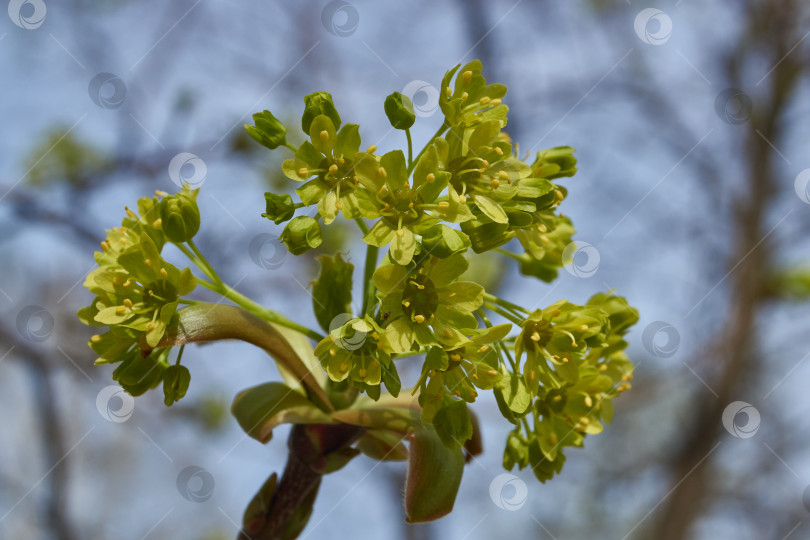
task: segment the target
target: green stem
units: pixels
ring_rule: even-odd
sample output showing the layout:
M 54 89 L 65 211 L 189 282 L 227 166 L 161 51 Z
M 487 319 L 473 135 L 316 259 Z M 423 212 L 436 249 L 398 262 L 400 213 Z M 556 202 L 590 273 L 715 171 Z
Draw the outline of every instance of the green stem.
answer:
M 407 140 L 408 148 L 408 170 L 410 171 L 413 164 L 412 151 L 412 139 L 410 129 L 405 130 Z
M 178 249 L 204 273 L 206 277 L 212 281 L 217 281 L 217 279 L 212 275 L 207 267 L 185 246 L 181 244 L 174 244 Z
M 375 298 L 376 288 L 372 278 L 376 269 L 379 247 L 368 245 L 367 249 L 364 274 L 364 280 L 365 286 L 364 290 L 363 305 L 364 312 L 373 315 L 373 310 L 376 303 Z
M 212 278 L 214 282 L 223 286 L 223 282 L 211 265 L 205 258 L 199 250 L 191 238 L 187 242 L 190 247 L 200 263 L 206 268 L 208 269 L 207 275 Z
M 516 315 L 509 312 L 497 305 L 487 301 L 485 301 L 483 306 L 492 311 L 500 315 L 510 321 L 519 326 L 522 325 L 522 321 Z
M 181 362 L 181 359 L 184 351 L 185 345 L 184 343 L 180 348 L 177 356 L 175 365 L 179 366 Z
M 373 315 L 373 310 L 376 288 L 372 280 L 373 273 L 376 269 L 377 261 L 379 252 L 379 248 L 371 245 L 367 245 L 366 257 L 364 271 L 364 281 L 365 285 L 363 289 L 363 294 L 362 313 Z M 368 234 L 369 229 L 363 219 L 359 217 L 355 219 L 364 236 Z
M 361 230 L 364 236 L 368 234 L 369 230 L 369 229 L 365 222 L 362 218 L 358 217 L 354 219 L 358 226 Z
M 295 153 L 297 152 L 298 148 L 297 148 L 285 140 L 284 145 Z
M 408 168 L 407 174 L 408 178 L 412 172 L 415 165 L 419 160 L 422 155 L 427 149 L 434 140 L 436 138 L 440 136 L 450 127 L 445 120 L 434 135 L 430 138 L 428 142 L 417 155 Z
M 504 345 L 502 341 L 497 341 L 494 345 L 502 351 L 509 361 L 512 368 L 513 372 L 517 373 L 518 369 L 515 362 Z M 478 312 L 484 323 L 490 329 L 493 325 L 482 309 L 479 309 Z
M 242 308 L 268 322 L 294 330 L 316 341 L 321 341 L 325 337 L 315 331 L 288 319 L 279 313 L 264 307 L 225 284 L 216 284 L 198 279 L 197 282 L 204 287 L 217 293 L 230 300 Z
M 502 254 L 515 260 L 519 262 L 523 262 L 524 259 L 519 255 L 508 250 L 501 248 L 496 248 L 492 251 Z
M 526 314 L 530 314 L 530 311 L 516 304 L 510 302 L 488 293 L 485 293 L 484 296 L 485 300 L 495 303 L 514 312 L 518 313 L 522 312 Z

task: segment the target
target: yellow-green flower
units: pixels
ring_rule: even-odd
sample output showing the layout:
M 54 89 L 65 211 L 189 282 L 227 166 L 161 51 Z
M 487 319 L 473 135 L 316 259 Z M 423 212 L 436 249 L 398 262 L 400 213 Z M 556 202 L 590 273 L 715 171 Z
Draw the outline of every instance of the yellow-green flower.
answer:
M 410 345 L 415 341 L 424 347 L 439 343 L 446 347 L 458 347 L 467 341 L 465 333 L 471 333 L 479 324 L 473 313 L 483 304 L 484 288 L 474 282 L 456 281 L 467 269 L 468 263 L 462 254 L 455 254 L 445 258 L 429 257 L 421 264 L 407 267 L 396 264 L 382 266 L 375 271 L 373 278 L 381 302 L 380 311 L 389 323 L 385 331 L 397 336 L 396 341 Z

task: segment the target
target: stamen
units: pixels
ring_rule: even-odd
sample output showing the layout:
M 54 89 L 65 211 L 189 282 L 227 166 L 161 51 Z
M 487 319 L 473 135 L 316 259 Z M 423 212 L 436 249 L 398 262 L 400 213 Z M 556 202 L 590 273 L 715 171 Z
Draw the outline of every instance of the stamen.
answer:
M 329 135 L 328 131 L 324 130 L 322 130 L 319 134 L 319 139 L 320 137 L 321 141 L 327 141 L 329 137 Z
M 435 177 L 434 173 L 429 173 L 426 177 L 426 181 L 429 183 L 433 183 L 435 181 Z
M 162 224 L 162 219 L 159 218 L 154 221 L 153 222 L 152 224 L 154 228 L 161 228 Z
M 304 177 L 310 176 L 310 174 L 307 168 L 306 167 L 302 167 L 297 170 L 298 175 Z
M 102 341 L 102 336 L 97 334 L 92 336 L 91 335 L 90 341 L 93 343 L 100 343 L 98 342 Z
M 469 84 L 471 81 L 473 73 L 469 70 L 462 72 L 462 79 L 465 84 Z
M 377 150 L 377 146 L 375 145 L 370 145 L 367 149 L 367 153 L 372 154 Z
M 414 316 L 414 321 L 419 324 L 423 323 L 425 320 L 425 318 L 422 314 Z
M 335 174 L 338 172 L 338 168 L 336 164 L 332 164 L 329 168 L 329 172 L 334 175 Z

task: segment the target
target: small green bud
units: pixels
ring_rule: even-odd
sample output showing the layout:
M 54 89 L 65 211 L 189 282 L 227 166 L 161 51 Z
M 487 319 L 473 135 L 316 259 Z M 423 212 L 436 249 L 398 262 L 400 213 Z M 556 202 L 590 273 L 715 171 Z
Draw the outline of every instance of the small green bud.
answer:
M 167 368 L 164 374 L 163 383 L 164 397 L 164 402 L 167 407 L 183 398 L 186 394 L 190 383 L 190 372 L 184 365 L 172 365 Z
M 309 133 L 312 122 L 317 116 L 324 115 L 328 117 L 333 123 L 336 130 L 340 128 L 341 119 L 332 101 L 332 96 L 326 92 L 316 92 L 305 96 L 305 109 L 302 118 L 302 128 L 305 133 Z
M 200 215 L 196 200 L 197 190 L 191 191 L 188 187 L 184 187 L 183 191 L 174 195 L 165 197 L 161 200 L 159 208 L 162 229 L 167 238 L 173 242 L 180 243 L 190 240 L 198 231 L 200 227 Z
M 415 123 L 415 115 L 412 101 L 408 97 L 403 95 L 398 92 L 394 92 L 385 99 L 384 106 L 385 112 L 392 126 L 397 129 L 407 130 Z
M 323 241 L 320 225 L 315 219 L 307 216 L 300 216 L 291 220 L 287 225 L 279 238 L 295 256 L 302 254 L 310 249 L 318 247 Z
M 270 111 L 265 110 L 264 112 L 254 114 L 253 118 L 255 126 L 245 124 L 245 128 L 248 134 L 255 140 L 264 146 L 270 149 L 274 149 L 286 143 L 286 128 L 278 119 L 274 117 Z
M 289 194 L 278 195 L 270 192 L 265 192 L 266 206 L 266 212 L 261 215 L 271 220 L 275 223 L 279 224 L 289 220 L 293 217 L 295 210 L 295 206 Z

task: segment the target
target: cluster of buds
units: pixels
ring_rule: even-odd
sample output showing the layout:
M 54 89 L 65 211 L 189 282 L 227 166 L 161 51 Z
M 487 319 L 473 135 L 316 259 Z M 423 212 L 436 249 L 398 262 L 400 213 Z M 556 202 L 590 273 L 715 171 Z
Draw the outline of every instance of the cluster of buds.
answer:
M 303 184 L 295 190 L 300 204 L 286 194 L 266 193 L 267 217 L 278 224 L 289 221 L 280 238 L 295 255 L 321 245 L 321 228 L 341 217 L 359 222 L 374 258 L 379 248 L 387 249 L 383 262 L 369 275 L 378 302 L 336 329 L 319 343 L 316 353 L 330 378 L 337 384 L 346 381 L 375 398 L 383 385 L 395 395 L 400 388 L 394 360 L 401 355 L 425 354 L 422 375 L 416 386 L 425 422 L 430 422 L 447 442 L 471 434 L 466 404 L 474 401 L 481 389 L 494 389 L 504 415 L 520 427 L 531 410 L 535 417 L 535 429 L 524 436 L 526 460 L 531 440 L 555 441 L 552 446 L 582 443 L 577 437 L 599 432 L 611 398 L 628 388 L 631 366 L 621 351 L 626 345 L 619 337 L 637 318 L 636 312 L 617 296 L 598 296 L 582 307 L 563 301 L 531 314 L 522 308 L 506 309 L 508 321 L 521 327 L 520 335 L 509 339 L 512 324 L 492 326 L 484 313 L 485 308 L 504 316 L 481 285 L 463 279 L 469 254 L 495 250 L 517 261 L 521 273 L 549 282 L 556 278 L 575 230 L 570 219 L 558 211 L 568 192 L 557 180 L 576 174 L 576 159 L 570 146 L 537 151 L 532 161 L 524 161 L 505 129 L 507 123 L 506 86 L 485 81 L 480 60 L 447 71 L 442 81 L 438 101 L 445 120 L 437 133 L 413 159 L 409 132 L 416 118 L 410 99 L 396 92 L 387 97 L 383 108 L 392 126 L 408 134 L 408 149 L 378 154 L 375 144 L 362 151 L 358 125 L 342 123 L 329 93 L 319 92 L 306 96 L 302 127 L 308 137 L 282 165 L 284 176 Z M 246 126 L 250 134 L 265 145 L 278 144 L 286 130 L 266 111 L 256 116 L 255 126 Z M 535 468 L 549 475 L 559 463 L 556 452 L 535 452 L 556 465 Z M 317 215 L 294 217 L 296 209 L 316 205 Z M 364 336 L 361 347 L 341 346 L 360 335 Z M 519 251 L 502 249 L 513 240 Z M 513 348 L 517 362 L 508 354 Z
M 200 216 L 195 200 L 196 193 L 187 187 L 175 195 L 159 192 L 153 198 L 140 198 L 136 212 L 127 207 L 121 226 L 110 230 L 95 257 L 98 267 L 88 274 L 84 285 L 95 297 L 89 305 L 78 312 L 79 320 L 90 326 L 107 328 L 106 332 L 93 335 L 88 344 L 99 357 L 95 363 L 121 363 L 112 376 L 132 395 L 138 395 L 160 383 L 167 368 L 169 349 L 155 350 L 177 310 L 182 297 L 189 294 L 197 284 L 189 268 L 179 269 L 164 259 L 161 253 L 166 242 L 185 242 L 199 230 Z

